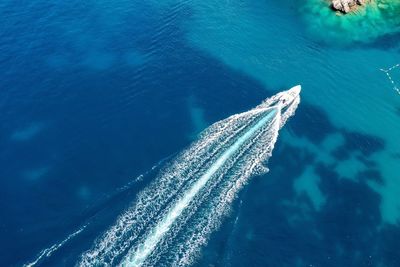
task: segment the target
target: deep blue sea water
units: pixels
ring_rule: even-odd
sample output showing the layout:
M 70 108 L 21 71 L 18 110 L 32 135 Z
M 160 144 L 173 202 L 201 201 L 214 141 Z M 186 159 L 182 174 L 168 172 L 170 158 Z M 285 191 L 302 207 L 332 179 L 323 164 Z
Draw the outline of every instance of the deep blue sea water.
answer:
M 393 86 L 382 71 L 400 62 L 400 35 L 395 35 L 364 44 L 355 44 L 349 48 L 322 42 L 309 33 L 300 8 L 294 1 L 174 1 L 109 1 L 15 1 L 3 0 L 0 7 L 0 266 L 19 266 L 34 261 L 44 249 L 61 244 L 51 255 L 40 260 L 38 266 L 73 266 L 83 252 L 90 248 L 101 233 L 106 230 L 155 176 L 158 170 L 193 141 L 201 130 L 214 122 L 252 107 L 273 94 L 297 84 L 303 84 L 302 101 L 295 116 L 289 121 L 281 133 L 269 164 L 270 173 L 253 178 L 235 201 L 229 216 L 212 236 L 193 265 L 200 266 L 363 266 L 391 267 L 400 266 L 400 141 L 400 96 L 393 88 L 400 80 L 400 67 L 391 71 Z M 61 242 L 83 227 L 82 231 L 66 242 Z

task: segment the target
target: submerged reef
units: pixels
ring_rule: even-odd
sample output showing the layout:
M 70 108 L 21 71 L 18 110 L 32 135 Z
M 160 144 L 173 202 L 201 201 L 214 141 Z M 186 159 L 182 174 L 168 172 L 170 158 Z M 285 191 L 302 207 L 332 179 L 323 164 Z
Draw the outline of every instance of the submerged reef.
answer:
M 378 38 L 387 35 L 392 35 L 400 32 L 400 0 L 370 0 L 366 1 L 356 0 L 303 0 L 303 4 L 300 10 L 305 20 L 311 34 L 317 38 L 328 43 L 333 43 L 341 45 L 348 45 L 354 43 L 369 43 L 374 41 Z

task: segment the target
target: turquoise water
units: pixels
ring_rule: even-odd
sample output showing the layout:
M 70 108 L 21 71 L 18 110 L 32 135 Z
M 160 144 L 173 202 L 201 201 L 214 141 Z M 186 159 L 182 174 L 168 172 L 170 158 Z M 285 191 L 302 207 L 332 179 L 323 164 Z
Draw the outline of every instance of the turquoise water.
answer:
M 302 2 L 303 9 L 301 11 L 307 24 L 308 31 L 316 38 L 323 42 L 344 46 L 350 46 L 356 43 L 361 43 L 366 44 L 375 42 L 379 37 L 385 39 L 386 46 L 392 37 L 395 44 L 395 42 L 400 32 L 400 19 L 398 15 L 400 11 L 400 2 L 391 0 L 378 0 L 370 1 L 365 7 L 359 8 L 345 16 L 339 12 L 332 12 L 331 8 L 325 1 L 313 0 L 306 0 Z
M 395 155 L 400 148 L 400 129 L 398 112 L 399 96 L 380 69 L 386 69 L 399 62 L 398 45 L 390 49 L 384 46 L 379 49 L 378 45 L 369 47 L 355 45 L 351 49 L 325 45 L 320 46 L 309 37 L 302 23 L 302 14 L 287 0 L 279 5 L 264 3 L 216 4 L 212 2 L 195 5 L 197 17 L 187 25 L 189 33 L 188 41 L 200 49 L 205 50 L 233 68 L 245 73 L 260 82 L 267 88 L 284 88 L 291 84 L 301 83 L 304 89 L 302 95 L 304 100 L 322 109 L 335 128 L 350 132 L 355 132 L 380 138 L 385 141 L 385 150 L 371 156 L 378 165 L 386 185 L 369 184 L 383 196 L 381 208 L 382 216 L 386 222 L 397 223 L 400 217 L 400 201 L 395 201 L 400 191 L 400 181 L 396 175 L 399 162 Z M 327 135 L 318 146 L 312 144 L 314 140 L 297 139 L 291 141 L 298 146 L 316 152 L 322 161 L 328 164 L 337 164 L 344 172 L 359 164 L 356 153 L 344 162 L 336 162 L 327 155 L 346 142 L 344 135 L 331 133 Z M 398 78 L 400 70 L 395 68 L 393 75 Z M 341 176 L 350 178 L 355 175 L 342 173 Z M 222 25 L 220 29 L 214 25 Z
M 400 67 L 390 70 L 391 83 L 385 71 L 400 62 L 400 36 L 394 31 L 389 35 L 369 37 L 361 43 L 341 43 L 337 33 L 327 29 L 316 34 L 300 1 L 213 1 L 112 1 L 80 1 L 47 3 L 43 1 L 23 2 L 3 1 L 0 5 L 0 66 L 3 70 L 0 85 L 0 228 L 0 266 L 17 266 L 37 260 L 38 266 L 72 266 L 116 220 L 170 159 L 196 139 L 199 132 L 216 121 L 249 109 L 275 93 L 302 84 L 302 101 L 295 115 L 281 131 L 273 155 L 268 164 L 269 173 L 253 178 L 237 197 L 227 217 L 205 243 L 194 265 L 203 266 L 400 266 L 400 140 L 400 95 L 396 89 L 400 84 Z

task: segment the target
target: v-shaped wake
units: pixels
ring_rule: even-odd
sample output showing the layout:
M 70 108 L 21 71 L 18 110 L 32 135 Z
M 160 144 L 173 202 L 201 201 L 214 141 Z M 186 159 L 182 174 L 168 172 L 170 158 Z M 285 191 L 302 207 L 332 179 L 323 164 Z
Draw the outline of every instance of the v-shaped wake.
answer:
M 119 217 L 114 225 L 99 238 L 91 249 L 83 254 L 79 265 L 86 266 L 120 265 L 125 266 L 154 266 L 161 263 L 165 266 L 184 266 L 190 264 L 195 258 L 200 247 L 207 242 L 210 233 L 218 227 L 223 217 L 229 210 L 230 205 L 237 193 L 252 175 L 258 174 L 268 171 L 264 165 L 270 157 L 281 128 L 294 113 L 300 101 L 300 85 L 280 93 L 266 100 L 260 105 L 246 112 L 234 115 L 212 125 L 203 132 L 198 140 L 183 152 L 166 168 L 159 175 L 154 182 L 141 192 L 132 206 Z

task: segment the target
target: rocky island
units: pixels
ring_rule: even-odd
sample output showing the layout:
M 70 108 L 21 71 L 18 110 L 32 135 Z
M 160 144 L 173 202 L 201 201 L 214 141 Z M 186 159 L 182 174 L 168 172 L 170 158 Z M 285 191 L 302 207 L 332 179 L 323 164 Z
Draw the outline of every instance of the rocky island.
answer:
M 368 2 L 370 1 L 366 0 L 332 0 L 332 8 L 337 11 L 339 11 L 346 14 L 350 12 L 355 11 L 358 7 L 363 6 Z
M 379 38 L 385 36 L 398 36 L 400 33 L 400 0 L 304 0 L 300 11 L 308 26 L 308 30 L 313 36 L 321 41 L 334 45 L 346 46 L 355 43 L 368 43 L 373 42 Z

